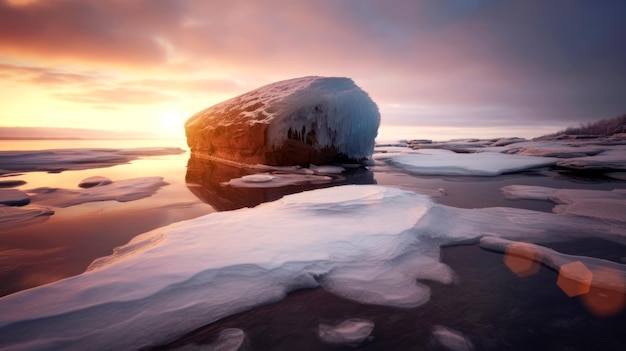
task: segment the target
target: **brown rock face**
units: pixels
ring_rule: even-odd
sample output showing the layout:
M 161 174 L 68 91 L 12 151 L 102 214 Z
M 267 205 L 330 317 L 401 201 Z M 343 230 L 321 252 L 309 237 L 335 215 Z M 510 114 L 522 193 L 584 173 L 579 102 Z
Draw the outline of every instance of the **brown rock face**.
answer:
M 290 165 L 328 164 L 334 162 L 360 161 L 371 156 L 380 120 L 378 108 L 368 95 L 347 78 L 304 77 L 271 84 L 213 106 L 196 114 L 185 123 L 187 141 L 194 156 L 219 159 L 247 164 Z

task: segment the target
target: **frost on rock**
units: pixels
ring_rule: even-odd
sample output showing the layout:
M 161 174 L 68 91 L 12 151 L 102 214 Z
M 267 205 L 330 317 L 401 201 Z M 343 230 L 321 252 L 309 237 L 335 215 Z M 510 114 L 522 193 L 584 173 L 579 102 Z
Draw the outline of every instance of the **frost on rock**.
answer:
M 117 181 L 110 183 L 82 189 L 75 190 L 54 188 L 37 188 L 28 191 L 33 194 L 32 198 L 33 202 L 41 203 L 47 205 L 59 207 L 67 207 L 89 202 L 115 200 L 113 201 L 125 202 L 137 200 L 151 196 L 160 188 L 168 184 L 164 182 L 162 177 L 142 177 Z
M 111 255 L 94 261 L 86 273 L 0 298 L 0 349 L 138 349 L 166 343 L 197 328 L 227 316 L 281 300 L 291 291 L 319 287 L 357 302 L 402 307 L 415 307 L 428 301 L 431 292 L 421 280 L 432 280 L 444 284 L 455 283 L 455 276 L 450 267 L 440 262 L 440 246 L 489 236 L 533 242 L 567 240 L 579 237 L 597 237 L 622 243 L 626 241 L 626 229 L 622 226 L 581 217 L 509 208 L 465 209 L 436 205 L 430 198 L 400 189 L 371 185 L 349 185 L 298 193 L 251 208 L 215 213 L 159 228 L 136 237 Z
M 185 127 L 188 144 L 193 154 L 211 158 L 223 159 L 247 164 L 290 165 L 328 164 L 334 161 L 350 160 L 359 161 L 371 157 L 380 120 L 378 108 L 365 91 L 356 86 L 350 78 L 303 77 L 270 84 L 218 104 L 199 112 L 186 121 Z
M 374 323 L 368 320 L 355 318 L 344 321 L 335 326 L 321 323 L 318 328 L 318 334 L 321 340 L 330 344 L 347 344 L 354 345 L 362 342 L 369 337 L 374 328 Z

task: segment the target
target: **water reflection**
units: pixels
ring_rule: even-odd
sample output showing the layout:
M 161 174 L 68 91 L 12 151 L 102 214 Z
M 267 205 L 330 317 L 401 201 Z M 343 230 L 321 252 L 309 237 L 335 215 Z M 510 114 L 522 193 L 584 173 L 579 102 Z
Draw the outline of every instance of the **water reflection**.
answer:
M 349 184 L 376 184 L 372 171 L 363 168 L 351 169 L 339 175 L 332 175 L 332 180 L 325 184 L 302 184 L 271 188 L 246 188 L 234 187 L 226 184 L 232 179 L 255 173 L 255 170 L 238 167 L 212 160 L 196 157 L 192 155 L 188 161 L 186 177 L 187 186 L 191 192 L 204 202 L 210 204 L 216 211 L 224 211 L 256 206 L 262 203 L 276 200 L 286 195 L 309 190 Z

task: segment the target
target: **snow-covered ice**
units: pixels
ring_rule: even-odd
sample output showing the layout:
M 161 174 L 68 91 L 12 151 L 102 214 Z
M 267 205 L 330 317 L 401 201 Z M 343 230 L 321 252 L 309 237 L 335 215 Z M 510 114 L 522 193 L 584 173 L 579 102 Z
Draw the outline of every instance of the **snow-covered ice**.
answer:
M 231 179 L 228 183 L 230 186 L 242 188 L 273 188 L 293 185 L 312 184 L 324 184 L 332 182 L 333 178 L 330 176 L 311 174 L 286 172 L 274 172 L 272 173 L 263 173 L 247 175 L 237 178 Z
M 593 156 L 580 157 L 561 160 L 557 162 L 557 166 L 574 170 L 595 171 L 626 171 L 626 147 L 622 146 L 620 147 L 615 147 Z
M 19 207 L 0 205 L 0 230 L 6 230 L 12 228 L 20 227 L 45 221 L 49 216 L 54 214 L 54 211 L 45 207 L 31 205 L 23 207 Z
M 598 287 L 616 291 L 622 293 L 626 293 L 626 265 L 596 258 L 564 254 L 540 245 L 526 243 L 518 246 L 519 242 L 487 236 L 480 239 L 480 245 L 482 248 L 518 256 L 531 260 L 535 260 L 557 271 L 562 277 L 587 285 L 593 284 Z M 582 264 L 571 265 L 571 263 L 579 262 Z M 592 272 L 590 280 L 588 272 Z M 569 269 L 563 269 L 566 265 Z
M 505 197 L 512 199 L 524 199 L 547 200 L 553 201 L 558 205 L 553 208 L 553 212 L 561 214 L 569 214 L 619 222 L 626 222 L 626 189 L 614 189 L 610 191 L 577 189 L 559 189 L 537 186 L 515 185 L 501 187 L 501 191 Z
M 39 171 L 58 172 L 69 170 L 80 170 L 104 167 L 108 167 L 129 162 L 143 156 L 153 156 L 160 155 L 179 154 L 185 151 L 179 148 L 166 147 L 156 148 L 148 147 L 146 148 L 114 149 L 99 149 L 95 148 L 85 149 L 63 149 L 28 151 L 0 151 L 0 174 L 19 172 Z
M 22 206 L 26 205 L 30 202 L 30 198 L 28 194 L 20 190 L 16 189 L 4 189 L 0 188 L 0 205 L 17 206 Z
M 433 335 L 438 344 L 447 350 L 454 351 L 469 351 L 474 349 L 473 345 L 469 339 L 460 332 L 457 331 L 450 328 L 438 325 L 433 328 Z
M 108 178 L 100 176 L 93 176 L 82 180 L 78 185 L 79 187 L 84 188 L 89 188 L 102 185 L 107 185 L 113 183 L 111 182 L 113 181 Z
M 168 184 L 164 182 L 162 177 L 142 177 L 115 181 L 111 183 L 88 188 L 72 190 L 73 189 L 45 188 L 47 187 L 28 190 L 29 193 L 33 194 L 31 198 L 33 202 L 59 207 L 67 207 L 89 202 L 114 200 L 120 202 L 126 202 L 140 199 L 151 196 L 160 188 Z
M 509 239 L 537 242 L 563 240 L 579 237 L 598 237 L 622 243 L 626 242 L 626 229 L 622 226 L 581 217 L 508 208 L 464 209 L 437 205 L 427 197 L 403 190 L 373 185 L 349 185 L 298 193 L 252 208 L 216 213 L 166 226 L 138 236 L 109 256 L 94 261 L 87 273 L 0 298 L 0 349 L 135 349 L 167 342 L 200 326 L 230 315 L 283 299 L 289 291 L 318 287 L 359 302 L 404 307 L 415 307 L 428 301 L 431 290 L 419 281 L 431 280 L 446 284 L 455 283 L 454 271 L 440 261 L 440 245 L 477 239 L 487 235 Z
M 554 158 L 511 155 L 491 152 L 473 153 L 455 153 L 445 150 L 438 150 L 430 154 L 426 151 L 420 150 L 424 153 L 415 153 L 396 155 L 390 156 L 387 160 L 388 163 L 412 173 L 426 175 L 459 175 L 482 176 L 494 176 L 506 173 L 510 173 L 522 171 L 530 169 L 555 165 L 558 159 Z M 380 156 L 378 159 L 385 158 Z
M 344 344 L 355 345 L 362 342 L 368 338 L 372 332 L 375 326 L 373 322 L 368 320 L 357 318 L 353 318 L 344 321 L 336 325 L 332 325 L 321 323 L 318 327 L 318 335 L 322 341 L 331 344 Z

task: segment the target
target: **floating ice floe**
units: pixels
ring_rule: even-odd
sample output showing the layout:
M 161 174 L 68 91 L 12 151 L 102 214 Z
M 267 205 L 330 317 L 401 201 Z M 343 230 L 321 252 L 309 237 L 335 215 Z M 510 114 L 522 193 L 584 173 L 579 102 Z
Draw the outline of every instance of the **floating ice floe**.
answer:
M 401 168 L 412 173 L 427 175 L 459 175 L 482 176 L 494 176 L 506 173 L 510 173 L 522 171 L 530 169 L 555 165 L 558 159 L 554 158 L 512 155 L 490 152 L 463 154 L 440 150 L 430 153 L 432 151 L 420 150 L 421 153 L 415 153 L 398 155 L 394 155 L 388 158 L 387 162 L 394 166 Z
M 513 199 L 524 199 L 547 200 L 553 201 L 558 205 L 553 208 L 554 213 L 576 215 L 620 222 L 626 222 L 626 189 L 615 189 L 610 191 L 596 190 L 570 189 L 559 189 L 537 186 L 515 185 L 501 187 L 501 191 L 506 198 Z
M 30 198 L 28 194 L 20 190 L 14 189 L 4 189 L 0 188 L 0 205 L 17 206 L 22 206 L 26 205 L 30 202 Z
M 364 341 L 369 337 L 374 328 L 374 323 L 368 320 L 356 318 L 349 319 L 342 322 L 337 325 L 329 325 L 322 322 L 318 327 L 318 334 L 321 340 L 330 344 L 344 344 L 355 345 Z
M 243 330 L 236 328 L 228 328 L 221 331 L 218 336 L 217 340 L 210 344 L 205 344 L 199 345 L 195 344 L 191 344 L 176 348 L 176 351 L 244 351 L 249 349 L 246 346 L 246 337 Z
M 433 328 L 433 335 L 438 344 L 447 350 L 454 351 L 470 351 L 474 349 L 473 345 L 470 340 L 461 333 L 455 330 L 442 326 L 438 325 Z
M 26 181 L 20 180 L 0 180 L 0 188 L 10 188 L 20 186 L 26 184 Z
M 27 151 L 0 151 L 0 174 L 16 172 L 44 171 L 53 172 L 59 172 L 67 170 L 79 170 L 104 167 L 108 167 L 129 162 L 143 156 L 153 156 L 160 155 L 179 154 L 185 151 L 179 148 L 166 147 L 164 148 L 142 148 L 120 149 L 65 149 L 49 150 Z
M 626 147 L 617 147 L 613 149 L 608 150 L 593 156 L 572 158 L 558 161 L 557 166 L 568 169 L 588 171 L 601 171 L 605 172 L 612 171 L 626 171 Z
M 559 272 L 559 277 L 577 282 L 586 288 L 585 294 L 592 285 L 601 288 L 615 291 L 621 293 L 626 293 L 626 265 L 605 260 L 581 256 L 563 254 L 556 251 L 539 245 L 523 242 L 519 242 L 493 237 L 483 237 L 480 241 L 480 246 L 483 248 L 525 258 L 530 261 L 535 261 L 545 265 Z
M 19 207 L 0 205 L 0 230 L 6 230 L 11 228 L 15 228 L 38 223 L 46 220 L 49 216 L 55 214 L 52 210 L 44 207 L 31 205 L 23 207 Z
M 94 261 L 86 273 L 0 298 L 0 349 L 23 350 L 56 349 L 138 349 L 165 343 L 199 327 L 229 315 L 283 299 L 287 293 L 298 289 L 321 287 L 333 293 L 358 302 L 400 307 L 416 307 L 428 301 L 431 289 L 420 280 L 431 280 L 446 284 L 455 283 L 454 271 L 439 261 L 441 245 L 477 239 L 486 235 L 538 242 L 594 236 L 622 243 L 626 242 L 626 228 L 581 217 L 509 208 L 463 209 L 434 204 L 428 197 L 398 189 L 372 185 L 348 185 L 288 195 L 279 200 L 250 208 L 216 213 L 162 227 L 136 237 L 109 256 Z
M 113 182 L 108 178 L 100 176 L 94 176 L 82 180 L 78 185 L 79 187 L 84 188 L 91 188 L 96 186 L 105 185 L 111 184 Z
M 137 200 L 153 195 L 159 188 L 169 184 L 164 182 L 162 177 L 143 177 L 116 181 L 109 184 L 101 185 L 83 189 L 72 190 L 68 189 L 50 188 L 45 187 L 28 190 L 32 195 L 32 201 L 47 205 L 59 207 L 67 207 L 89 202 L 114 200 L 120 202 L 125 202 Z
M 273 173 L 263 173 L 247 175 L 238 178 L 232 179 L 227 183 L 231 186 L 242 188 L 273 188 L 293 185 L 312 184 L 324 184 L 332 182 L 333 178 L 329 176 L 300 173 L 275 172 Z

